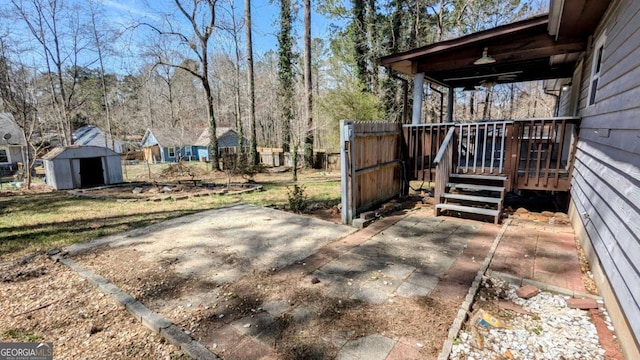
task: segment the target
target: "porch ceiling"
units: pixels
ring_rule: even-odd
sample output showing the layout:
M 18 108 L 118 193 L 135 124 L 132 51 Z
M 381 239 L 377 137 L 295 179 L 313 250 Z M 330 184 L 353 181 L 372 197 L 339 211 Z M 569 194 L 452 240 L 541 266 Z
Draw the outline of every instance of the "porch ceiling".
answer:
M 427 79 L 446 86 L 455 87 L 476 86 L 486 82 L 497 83 L 505 83 L 570 77 L 581 52 L 585 50 L 587 45 L 587 37 L 583 34 L 572 34 L 568 36 L 557 37 L 549 35 L 549 16 L 547 14 L 501 26 L 462 37 L 433 44 L 402 53 L 390 55 L 379 59 L 380 64 L 408 75 L 424 72 Z M 474 61 L 481 57 L 484 48 L 488 48 L 488 54 L 496 60 L 494 63 L 483 65 L 474 65 Z

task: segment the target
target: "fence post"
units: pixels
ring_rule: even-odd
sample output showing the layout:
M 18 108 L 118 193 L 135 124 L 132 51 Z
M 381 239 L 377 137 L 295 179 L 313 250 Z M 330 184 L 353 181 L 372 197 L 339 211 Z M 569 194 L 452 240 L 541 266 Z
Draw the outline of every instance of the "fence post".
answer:
M 353 161 L 354 157 L 353 156 L 354 150 L 353 146 L 354 134 L 352 121 L 344 120 L 340 120 L 340 144 L 341 166 L 341 215 L 343 224 L 350 224 L 355 213 L 354 192 L 353 193 L 355 181 L 353 175 L 355 172 Z

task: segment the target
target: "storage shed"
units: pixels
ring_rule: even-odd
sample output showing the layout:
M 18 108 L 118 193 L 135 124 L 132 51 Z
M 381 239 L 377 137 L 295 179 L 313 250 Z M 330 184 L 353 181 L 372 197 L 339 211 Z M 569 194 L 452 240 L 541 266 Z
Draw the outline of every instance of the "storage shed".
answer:
M 122 168 L 119 154 L 108 148 L 95 146 L 85 146 L 71 145 L 73 146 L 60 147 L 56 148 L 43 157 L 47 184 L 59 190 L 115 184 L 123 182 Z

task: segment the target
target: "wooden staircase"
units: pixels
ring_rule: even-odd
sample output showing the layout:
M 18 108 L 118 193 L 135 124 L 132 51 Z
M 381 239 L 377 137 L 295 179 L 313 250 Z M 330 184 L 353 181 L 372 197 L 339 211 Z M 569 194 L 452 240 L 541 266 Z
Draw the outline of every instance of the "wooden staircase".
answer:
M 505 196 L 505 182 L 508 180 L 506 176 L 459 174 L 451 173 L 445 187 L 445 191 L 439 199 L 436 199 L 436 215 L 440 215 L 441 212 L 474 214 L 482 216 L 489 216 L 494 218 L 494 223 L 498 224 L 500 220 Z

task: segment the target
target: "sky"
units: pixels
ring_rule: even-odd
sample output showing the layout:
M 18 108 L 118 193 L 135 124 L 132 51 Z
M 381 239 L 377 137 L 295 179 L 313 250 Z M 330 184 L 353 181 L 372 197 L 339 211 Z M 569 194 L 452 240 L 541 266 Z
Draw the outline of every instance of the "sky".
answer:
M 150 0 L 146 2 L 133 0 L 97 0 L 103 7 L 106 15 L 113 24 L 117 24 L 121 27 L 131 26 L 136 20 L 142 18 L 153 22 L 161 20 L 160 12 L 175 8 L 177 19 L 182 17 L 171 0 Z M 270 50 L 277 50 L 277 40 L 279 9 L 278 1 L 260 0 L 252 0 L 252 35 L 254 56 L 259 56 Z M 340 20 L 329 19 L 313 10 L 311 15 L 312 33 L 312 38 L 321 38 L 326 39 L 330 38 L 331 23 L 338 23 Z M 294 21 L 294 39 L 297 47 L 302 48 L 303 30 L 303 16 L 302 9 L 299 9 Z M 244 0 L 233 0 L 236 8 L 236 17 L 240 19 L 244 18 Z M 157 10 L 150 10 L 149 6 Z M 221 12 L 218 16 L 225 16 Z M 241 47 L 244 51 L 244 42 Z

